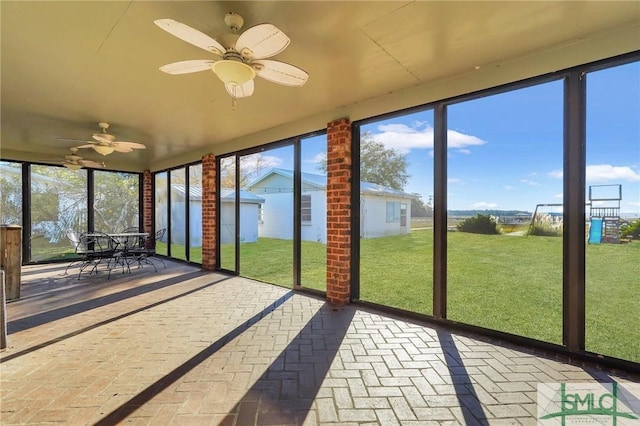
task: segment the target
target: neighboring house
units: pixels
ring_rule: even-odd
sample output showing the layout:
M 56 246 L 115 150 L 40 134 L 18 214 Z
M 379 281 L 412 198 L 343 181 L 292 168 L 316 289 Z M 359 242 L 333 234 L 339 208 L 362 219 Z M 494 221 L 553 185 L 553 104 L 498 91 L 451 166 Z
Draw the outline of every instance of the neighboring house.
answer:
M 361 228 L 360 237 L 371 238 L 402 234 L 410 232 L 411 200 L 418 196 L 371 183 L 361 181 Z M 259 226 L 259 237 L 293 239 L 293 171 L 281 169 L 273 169 L 250 184 L 245 189 L 264 198 Z M 306 173 L 301 173 L 301 221 L 302 227 L 301 236 L 302 240 L 326 243 L 326 176 Z
M 240 191 L 240 242 L 256 242 L 258 238 L 258 222 L 260 206 L 265 200 L 246 191 Z M 186 191 L 184 185 L 172 185 L 171 204 L 172 215 L 171 226 L 171 241 L 176 244 L 185 244 L 185 219 L 183 215 Z M 234 205 L 236 196 L 235 191 L 228 189 L 222 189 L 220 194 L 222 203 L 220 211 L 221 228 L 220 233 L 221 243 L 235 243 L 235 212 Z M 190 198 L 189 212 L 191 229 L 190 234 L 190 246 L 195 247 L 202 246 L 202 188 L 198 186 L 189 186 Z

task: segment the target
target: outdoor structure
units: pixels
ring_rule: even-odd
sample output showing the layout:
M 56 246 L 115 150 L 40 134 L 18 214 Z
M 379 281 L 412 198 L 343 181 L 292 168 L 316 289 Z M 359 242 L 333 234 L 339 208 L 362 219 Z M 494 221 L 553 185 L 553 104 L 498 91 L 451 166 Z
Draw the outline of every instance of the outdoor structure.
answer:
M 361 181 L 361 238 L 372 238 L 410 233 L 411 201 L 418 196 L 380 185 Z M 293 171 L 275 168 L 248 184 L 247 191 L 264 198 L 259 223 L 259 236 L 268 238 L 289 239 L 293 238 Z M 327 180 L 326 176 L 307 173 L 301 173 L 302 190 L 301 197 L 301 208 L 302 240 L 326 243 L 326 192 Z
M 258 238 L 258 223 L 260 207 L 265 200 L 245 191 L 240 191 L 240 242 L 256 242 Z M 186 224 L 185 218 L 182 214 L 185 210 L 185 197 L 186 191 L 184 185 L 171 185 L 171 241 L 175 244 L 185 244 Z M 190 227 L 189 242 L 191 246 L 202 246 L 202 186 L 189 186 L 190 195 L 189 212 Z M 234 215 L 236 191 L 224 188 L 221 193 L 221 214 L 222 220 L 220 232 L 222 243 L 230 243 L 235 241 L 235 226 Z M 166 219 L 161 219 L 162 223 L 166 223 Z
M 185 185 L 181 184 L 171 184 L 171 241 L 175 244 L 186 244 L 186 223 L 185 216 L 181 213 L 185 211 L 186 197 L 186 192 Z M 198 186 L 189 186 L 189 221 L 190 225 L 189 242 L 191 246 L 201 246 L 202 236 L 202 188 Z
M 620 212 L 620 202 L 622 199 L 622 185 L 617 184 L 615 185 L 593 185 L 589 186 L 589 233 L 588 242 L 592 244 L 609 243 L 616 244 L 620 243 L 620 227 L 621 223 Z
M 239 193 L 240 199 L 240 207 L 239 211 L 240 215 L 240 234 L 239 232 L 240 242 L 257 242 L 258 238 L 258 232 L 259 212 L 261 207 L 265 201 L 264 199 L 241 189 Z M 235 213 L 236 191 L 229 189 L 222 189 L 221 194 L 221 205 L 220 210 L 221 214 L 220 233 L 221 243 L 231 243 L 235 241 Z

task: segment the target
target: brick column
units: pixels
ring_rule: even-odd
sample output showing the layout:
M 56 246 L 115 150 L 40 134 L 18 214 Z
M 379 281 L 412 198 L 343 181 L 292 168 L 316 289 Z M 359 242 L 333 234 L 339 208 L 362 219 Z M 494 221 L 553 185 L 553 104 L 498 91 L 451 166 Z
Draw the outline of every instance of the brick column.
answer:
M 202 265 L 203 269 L 213 270 L 217 267 L 216 262 L 216 160 L 214 154 L 208 154 L 203 156 L 202 169 L 202 185 L 202 256 L 203 254 Z
M 143 204 L 142 208 L 143 214 L 143 230 L 150 235 L 154 233 L 153 226 L 153 217 L 154 213 L 153 196 L 153 181 L 152 183 L 153 176 L 149 170 L 145 170 L 143 174 L 142 190 Z
M 327 297 L 327 302 L 338 305 L 344 305 L 350 302 L 351 260 L 351 142 L 351 124 L 349 119 L 343 118 L 328 123 L 327 128 Z

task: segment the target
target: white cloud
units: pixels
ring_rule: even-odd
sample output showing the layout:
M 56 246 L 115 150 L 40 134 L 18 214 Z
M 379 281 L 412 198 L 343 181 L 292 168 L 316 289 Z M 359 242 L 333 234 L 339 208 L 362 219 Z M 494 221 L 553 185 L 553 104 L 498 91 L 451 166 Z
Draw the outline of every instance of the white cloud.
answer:
M 563 193 L 558 193 L 554 195 L 553 198 L 559 199 L 563 199 Z
M 460 154 L 464 154 L 466 155 L 471 154 L 471 151 L 468 149 L 463 148 L 459 148 L 458 150 L 457 148 L 457 152 L 462 153 Z
M 625 166 L 614 166 L 607 164 L 601 165 L 588 165 L 586 169 L 586 180 L 589 182 L 623 181 L 633 182 L 640 181 L 640 173 L 634 171 L 631 167 Z
M 640 180 L 640 173 L 628 166 L 615 166 L 607 164 L 603 164 L 601 165 L 588 165 L 586 168 L 586 178 L 587 182 L 597 182 L 620 181 L 636 182 Z M 553 170 L 548 175 L 553 178 L 557 178 L 561 179 L 563 176 L 562 170 Z
M 427 122 L 415 122 L 410 126 L 398 123 L 390 124 L 386 124 L 378 126 L 379 133 L 374 134 L 375 139 L 383 143 L 386 147 L 396 149 L 403 153 L 407 153 L 412 149 L 433 149 L 434 139 L 434 129 Z M 466 149 L 467 152 L 461 151 L 464 153 L 469 153 L 467 147 L 478 146 L 486 144 L 487 142 L 475 136 L 469 135 L 452 130 L 448 130 L 447 134 L 448 144 L 448 148 Z
M 537 186 L 541 185 L 537 182 L 526 179 L 521 179 L 520 182 L 524 184 L 527 184 L 531 186 Z
M 498 207 L 498 204 L 494 203 L 486 202 L 476 202 L 471 205 L 472 210 L 473 209 L 494 209 Z
M 305 163 L 315 164 L 319 164 L 326 161 L 326 152 L 323 152 L 316 154 L 313 158 L 308 160 L 304 160 Z
M 452 184 L 461 184 L 462 182 L 462 180 L 458 178 L 448 178 L 447 181 L 447 183 Z

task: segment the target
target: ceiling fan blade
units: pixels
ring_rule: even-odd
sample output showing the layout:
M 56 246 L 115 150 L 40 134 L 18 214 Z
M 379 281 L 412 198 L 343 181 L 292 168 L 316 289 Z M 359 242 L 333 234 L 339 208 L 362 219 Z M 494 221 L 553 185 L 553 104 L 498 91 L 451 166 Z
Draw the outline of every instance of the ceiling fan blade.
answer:
M 202 71 L 211 70 L 213 64 L 217 61 L 213 60 L 188 60 L 167 64 L 159 67 L 160 70 L 168 74 L 176 75 L 183 74 L 198 72 Z
M 92 135 L 92 137 L 97 141 L 101 143 L 104 143 L 109 144 L 113 142 L 114 138 L 112 135 L 105 134 L 108 135 L 106 136 L 102 134 L 100 133 L 97 133 Z M 111 136 L 109 137 L 111 138 L 107 137 L 108 136 Z
M 252 27 L 248 29 L 240 35 L 236 43 L 236 50 L 246 59 L 259 59 L 271 57 L 283 51 L 290 44 L 290 39 L 283 32 L 273 25 L 268 23 L 264 23 Z
M 202 49 L 221 56 L 225 53 L 226 49 L 217 41 L 205 34 L 193 28 L 172 19 L 159 19 L 154 21 L 155 24 L 164 30 L 182 40 Z
M 252 95 L 254 91 L 254 80 L 249 80 L 244 84 L 239 86 L 226 83 L 225 87 L 227 91 L 232 97 L 239 98 L 248 97 Z
M 84 145 L 78 146 L 75 148 L 93 148 L 95 146 L 95 142 L 89 141 L 88 142 L 88 143 Z
M 132 150 L 134 149 L 127 146 L 125 146 L 118 144 L 114 144 L 113 147 L 116 152 L 120 152 L 125 153 L 134 151 Z
M 133 149 L 146 149 L 145 145 L 140 143 L 127 141 L 115 141 L 113 144 L 115 148 L 120 147 L 125 147 Z
M 95 168 L 101 168 L 105 167 L 104 163 L 100 163 L 92 160 L 82 160 L 78 162 L 83 165 L 83 166 Z
M 64 141 L 75 142 L 83 143 L 90 142 L 85 139 L 81 139 L 63 138 L 56 138 L 56 140 Z
M 309 76 L 305 71 L 295 66 L 283 62 L 272 60 L 258 60 L 251 63 L 257 75 L 267 80 L 278 84 L 297 87 L 305 84 Z

